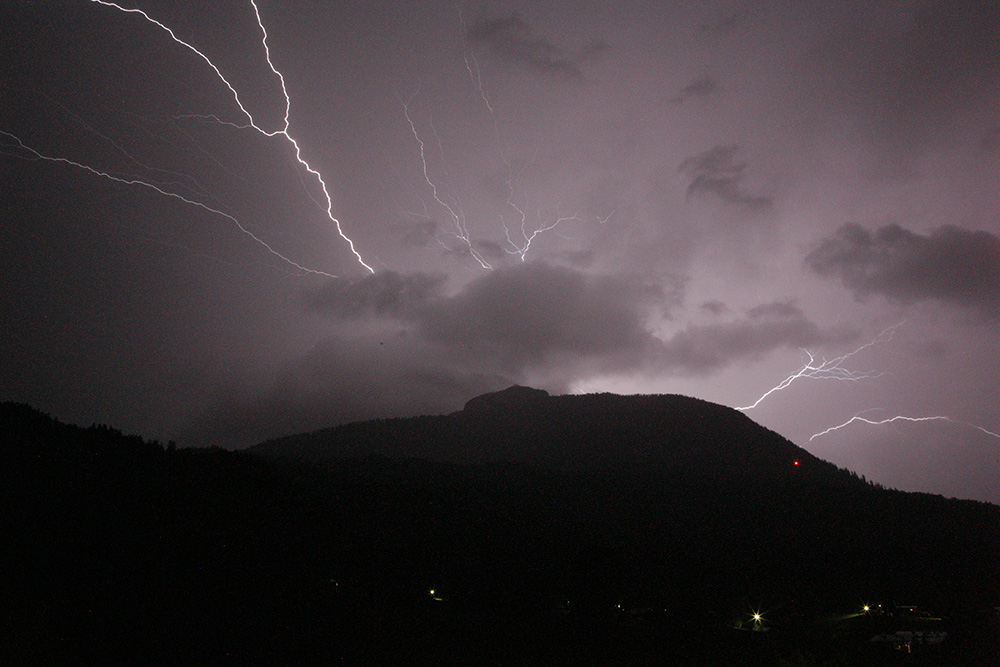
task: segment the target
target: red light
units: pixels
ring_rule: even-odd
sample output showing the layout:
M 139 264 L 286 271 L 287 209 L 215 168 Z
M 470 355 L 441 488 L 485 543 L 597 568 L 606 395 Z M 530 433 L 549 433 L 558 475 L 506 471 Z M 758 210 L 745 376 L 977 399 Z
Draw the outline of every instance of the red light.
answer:
M 793 463 L 794 466 L 798 466 L 799 465 L 799 461 L 797 460 L 796 459 Z

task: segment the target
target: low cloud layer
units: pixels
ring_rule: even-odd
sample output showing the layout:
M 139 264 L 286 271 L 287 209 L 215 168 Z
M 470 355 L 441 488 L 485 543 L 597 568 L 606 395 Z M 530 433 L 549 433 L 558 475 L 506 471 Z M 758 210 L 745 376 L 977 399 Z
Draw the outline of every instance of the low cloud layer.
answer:
M 680 301 L 680 283 L 674 279 L 656 282 L 636 276 L 593 276 L 567 268 L 538 263 L 529 263 L 488 273 L 468 284 L 457 295 L 444 295 L 442 278 L 420 274 L 401 275 L 385 271 L 350 285 L 333 284 L 310 296 L 310 307 L 333 318 L 392 317 L 404 323 L 411 334 L 426 342 L 477 356 L 481 360 L 493 359 L 491 365 L 513 373 L 551 365 L 572 368 L 577 362 L 626 367 L 635 364 L 656 343 L 646 326 L 649 318 L 670 309 Z
M 930 299 L 972 309 L 988 316 L 1000 314 L 1000 238 L 988 232 L 967 230 L 952 226 L 943 226 L 924 236 L 895 225 L 884 226 L 872 232 L 856 224 L 845 224 L 831 237 L 820 242 L 805 258 L 806 266 L 821 276 L 839 278 L 860 300 L 876 294 L 904 303 L 911 303 Z
M 856 339 L 855 331 L 820 329 L 794 302 L 772 301 L 727 318 L 728 307 L 718 302 L 710 309 L 719 320 L 706 325 L 686 325 L 669 333 L 675 313 L 683 309 L 683 280 L 670 276 L 655 280 L 648 276 L 588 274 L 564 267 L 530 263 L 488 273 L 448 295 L 441 276 L 383 272 L 350 284 L 336 280 L 307 296 L 308 311 L 321 314 L 338 330 L 286 366 L 277 378 L 225 405 L 213 405 L 186 436 L 195 442 L 239 437 L 244 445 L 256 434 L 274 434 L 376 416 L 445 412 L 457 409 L 471 396 L 521 382 L 562 394 L 578 380 L 598 373 L 619 376 L 709 376 L 735 363 L 756 360 L 780 348 L 839 346 Z
M 795 305 L 787 302 L 773 302 L 752 308 L 740 319 L 706 325 L 692 325 L 682 330 L 665 342 L 661 354 L 661 362 L 670 370 L 687 374 L 706 375 L 719 370 L 735 362 L 759 358 L 772 351 L 786 347 L 807 347 L 845 344 L 858 338 L 856 332 L 845 330 L 822 330 Z

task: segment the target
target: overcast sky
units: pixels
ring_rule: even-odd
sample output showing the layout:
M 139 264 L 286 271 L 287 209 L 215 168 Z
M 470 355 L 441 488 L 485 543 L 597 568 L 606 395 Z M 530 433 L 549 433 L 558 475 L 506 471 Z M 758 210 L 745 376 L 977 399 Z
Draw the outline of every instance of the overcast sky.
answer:
M 1000 47 L 1000 5 L 993 0 L 914 1 L 662 2 L 575 0 L 520 2 L 258 0 L 270 55 L 290 98 L 287 132 L 282 81 L 271 68 L 251 1 L 134 0 L 118 8 L 89 0 L 7 0 L 0 11 L 0 345 L 0 399 L 26 401 L 68 422 L 99 423 L 186 445 L 246 446 L 276 436 L 364 418 L 451 412 L 475 395 L 519 383 L 558 392 L 680 393 L 735 407 L 817 455 L 890 486 L 1000 502 Z M 813 372 L 755 402 L 812 360 Z

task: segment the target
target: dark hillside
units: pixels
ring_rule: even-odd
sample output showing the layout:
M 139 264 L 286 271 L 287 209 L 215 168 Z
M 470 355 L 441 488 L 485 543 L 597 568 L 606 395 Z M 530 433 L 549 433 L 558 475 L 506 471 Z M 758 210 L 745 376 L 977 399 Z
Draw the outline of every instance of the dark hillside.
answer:
M 840 477 L 842 484 L 855 481 L 780 436 L 752 422 L 741 412 L 694 398 L 672 395 L 624 396 L 605 394 L 553 397 L 538 390 L 516 387 L 471 399 L 463 410 L 447 416 L 383 420 L 356 423 L 268 441 L 250 449 L 254 454 L 289 456 L 311 460 L 379 454 L 394 457 L 419 457 L 454 463 L 479 463 L 489 461 L 511 461 L 564 470 L 680 469 L 737 478 L 788 473 L 800 461 L 795 472 L 803 477 Z
M 87 662 L 152 665 L 286 664 L 717 665 L 991 665 L 999 648 L 995 605 L 1000 604 L 1000 507 L 880 489 L 816 459 L 729 409 L 682 397 L 547 397 L 526 389 L 475 399 L 458 415 L 369 422 L 322 432 L 366 438 L 348 457 L 301 458 L 167 447 L 100 426 L 83 429 L 60 423 L 26 406 L 0 404 L 0 520 L 6 539 L 0 547 L 0 663 L 24 665 Z M 471 434 L 479 439 L 479 462 L 445 462 L 371 454 L 371 442 L 411 453 L 444 433 L 443 461 Z M 948 642 L 900 651 L 869 638 L 899 630 L 948 631 Z M 486 460 L 491 447 L 530 455 L 533 444 L 544 453 L 530 462 Z M 610 455 L 600 442 L 611 432 L 620 444 Z M 896 612 L 899 603 L 915 606 L 921 616 Z M 566 461 L 564 467 L 542 466 L 539 461 Z M 754 610 L 766 612 L 760 624 L 749 616 Z M 880 612 L 860 613 L 863 602 Z

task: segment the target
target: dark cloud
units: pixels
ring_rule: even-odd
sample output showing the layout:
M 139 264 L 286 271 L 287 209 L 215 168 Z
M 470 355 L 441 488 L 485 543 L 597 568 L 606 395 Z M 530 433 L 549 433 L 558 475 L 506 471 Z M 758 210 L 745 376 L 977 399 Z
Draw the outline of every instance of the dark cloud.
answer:
M 665 341 L 651 333 L 652 313 L 680 304 L 682 282 L 676 279 L 652 281 L 636 276 L 591 275 L 538 262 L 487 273 L 451 296 L 442 295 L 438 276 L 382 273 L 351 285 L 336 283 L 315 294 L 309 305 L 335 317 L 361 321 L 363 329 L 326 338 L 286 365 L 272 381 L 246 381 L 221 393 L 224 398 L 212 405 L 181 435 L 185 442 L 245 445 L 267 437 L 361 419 L 397 415 L 441 413 L 458 409 L 469 397 L 520 382 L 558 393 L 567 391 L 574 381 L 594 373 L 633 374 L 654 373 L 708 375 L 738 361 L 756 358 L 780 347 L 819 346 L 853 340 L 855 333 L 820 330 L 796 305 L 786 301 L 763 304 L 747 311 L 744 318 L 706 326 L 689 326 Z M 706 308 L 722 313 L 726 307 L 709 303 Z
M 517 13 L 505 17 L 481 20 L 470 27 L 466 36 L 467 43 L 472 47 L 485 46 L 500 59 L 513 66 L 546 76 L 568 79 L 580 79 L 583 75 L 582 67 L 593 63 L 609 46 L 600 40 L 587 43 L 576 55 L 567 55 L 545 38 L 536 36 L 531 27 L 526 24 Z
M 480 239 L 474 242 L 474 247 L 477 253 L 486 258 L 492 260 L 497 261 L 505 257 L 507 254 L 501 244 L 493 241 Z
M 591 276 L 565 268 L 530 262 L 514 268 L 495 271 L 474 282 L 453 298 L 435 303 L 420 319 L 419 330 L 422 335 L 440 344 L 471 349 L 503 359 L 511 368 L 562 363 L 572 367 L 575 362 L 596 362 L 600 365 L 627 365 L 644 356 L 655 341 L 645 324 L 653 307 L 667 307 L 678 298 L 677 294 L 658 284 L 649 284 L 631 277 Z
M 458 409 L 469 397 L 516 383 L 529 383 L 556 393 L 565 392 L 573 380 L 592 371 L 635 372 L 658 358 L 660 343 L 649 331 L 646 323 L 657 310 L 666 310 L 680 301 L 680 281 L 650 281 L 634 276 L 592 276 L 566 268 L 530 262 L 484 274 L 451 296 L 441 294 L 442 282 L 437 275 L 381 273 L 352 284 L 334 282 L 309 296 L 308 308 L 356 325 L 350 332 L 329 337 L 286 365 L 274 381 L 246 381 L 221 393 L 227 398 L 213 405 L 181 436 L 187 442 L 211 442 L 244 445 L 274 435 L 372 417 L 443 412 Z
M 838 277 L 860 300 L 875 293 L 905 303 L 931 299 L 975 309 L 986 315 L 1000 313 L 1000 238 L 986 231 L 971 231 L 952 226 L 943 226 L 924 236 L 895 225 L 882 227 L 873 233 L 856 224 L 845 224 L 831 237 L 822 241 L 805 258 L 806 266 L 823 277 Z
M 571 265 L 580 268 L 587 268 L 593 266 L 595 259 L 595 253 L 591 250 L 579 250 L 577 251 L 568 252 L 563 255 L 564 260 Z
M 747 311 L 748 318 L 752 320 L 763 319 L 800 319 L 804 317 L 802 312 L 794 303 L 786 301 L 777 301 L 760 305 L 752 308 Z
M 709 150 L 684 160 L 680 165 L 679 171 L 692 180 L 685 193 L 688 199 L 705 195 L 714 196 L 727 204 L 739 207 L 749 211 L 755 211 L 770 208 L 772 204 L 770 198 L 748 194 L 741 185 L 747 166 L 746 161 L 736 161 L 740 148 L 734 145 L 716 146 Z
M 273 381 L 250 380 L 237 387 L 228 388 L 177 436 L 185 443 L 244 447 L 272 437 L 301 432 L 364 419 L 446 413 L 457 410 L 472 396 L 504 388 L 516 382 L 517 378 L 497 374 L 404 334 L 379 335 L 369 332 L 363 335 L 330 337 L 320 341 L 310 350 L 287 365 Z
M 356 282 L 333 280 L 318 290 L 307 295 L 308 308 L 341 319 L 354 319 L 373 316 L 389 316 L 410 319 L 432 299 L 439 296 L 446 279 L 446 275 L 417 273 L 402 275 L 392 271 L 384 271 L 366 277 Z
M 491 374 L 519 380 L 529 373 L 571 381 L 580 371 L 639 372 L 650 369 L 707 375 L 737 360 L 756 358 L 783 346 L 801 347 L 847 342 L 855 337 L 852 332 L 820 330 L 791 300 L 770 302 L 748 309 L 742 319 L 687 327 L 665 341 L 653 335 L 649 323 L 682 302 L 683 281 L 675 278 L 653 282 L 634 276 L 590 275 L 568 268 L 533 262 L 487 273 L 452 296 L 443 296 L 441 277 L 420 274 L 401 276 L 387 271 L 350 285 L 334 283 L 314 295 L 309 305 L 339 319 L 378 318 L 394 320 L 405 333 L 407 344 L 421 348 L 421 354 L 431 359 L 446 358 L 456 365 L 490 369 Z M 701 308 L 717 316 L 729 311 L 723 302 L 705 302 Z
M 528 368 L 562 365 L 571 370 L 576 363 L 625 366 L 636 363 L 654 347 L 657 340 L 648 332 L 647 321 L 654 316 L 662 316 L 681 301 L 682 282 L 676 278 L 649 282 L 637 276 L 589 275 L 570 268 L 539 263 L 526 263 L 490 272 L 464 286 L 456 295 L 443 295 L 444 276 L 424 274 L 402 275 L 386 271 L 352 283 L 334 281 L 307 296 L 308 308 L 340 321 L 393 321 L 417 342 L 459 351 L 452 358 L 471 355 L 478 364 L 516 374 Z
M 398 232 L 401 238 L 401 245 L 404 247 L 425 247 L 438 244 L 439 230 L 439 225 L 435 220 L 425 219 L 419 219 L 417 220 L 397 223 L 395 228 Z
M 708 325 L 692 325 L 679 332 L 663 344 L 661 362 L 667 369 L 693 374 L 709 374 L 739 360 L 754 359 L 781 347 L 803 347 L 841 344 L 853 340 L 858 336 L 855 332 L 843 330 L 822 330 L 797 307 L 787 302 L 774 302 L 751 308 L 743 319 Z
M 717 300 L 712 300 L 703 303 L 700 307 L 701 309 L 714 315 L 720 315 L 728 311 L 728 308 L 725 303 Z
M 700 97 L 706 97 L 714 93 L 718 90 L 718 84 L 713 78 L 705 77 L 693 81 L 682 88 L 679 92 L 671 101 L 678 103 L 682 103 L 690 99 Z

